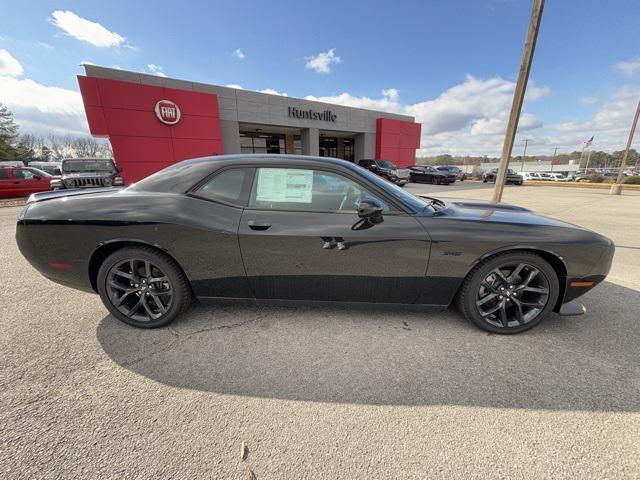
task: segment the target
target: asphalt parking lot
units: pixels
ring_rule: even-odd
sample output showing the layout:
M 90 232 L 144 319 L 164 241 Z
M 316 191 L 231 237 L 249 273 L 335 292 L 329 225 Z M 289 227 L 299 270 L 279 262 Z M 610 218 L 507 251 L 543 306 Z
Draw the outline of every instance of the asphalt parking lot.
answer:
M 197 307 L 169 328 L 147 331 L 129 328 L 109 316 L 97 297 L 53 284 L 36 273 L 19 254 L 13 238 L 18 207 L 0 208 L 0 479 L 63 478 L 239 478 L 275 479 L 488 478 L 640 478 L 640 191 L 610 197 L 605 190 L 512 186 L 505 188 L 505 200 L 606 234 L 618 244 L 613 269 L 606 282 L 583 297 L 589 313 L 581 317 L 553 317 L 529 333 L 513 336 L 490 335 L 469 325 L 455 311 L 320 307 Z M 410 191 L 451 197 L 489 199 L 492 186 L 467 182 L 450 186 L 408 185 Z M 245 461 L 240 458 L 241 441 L 250 449 Z

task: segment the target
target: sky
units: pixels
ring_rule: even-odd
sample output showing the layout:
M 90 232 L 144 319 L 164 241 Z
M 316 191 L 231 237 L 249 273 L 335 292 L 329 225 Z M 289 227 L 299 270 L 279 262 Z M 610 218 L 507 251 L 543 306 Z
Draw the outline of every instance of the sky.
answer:
M 0 102 L 10 107 L 23 133 L 88 135 L 88 130 L 76 77 L 84 73 L 83 62 L 177 78 L 412 115 L 422 124 L 421 155 L 500 155 L 531 10 L 531 0 L 313 1 L 149 1 L 92 1 L 33 0 L 26 2 L 2 1 L 0 21 Z M 629 0 L 547 0 L 513 155 L 520 155 L 526 139 L 530 139 L 527 153 L 543 155 L 578 150 L 593 135 L 593 148 L 609 151 L 623 150 L 640 92 L 640 38 L 636 22 L 640 15 L 640 2 Z

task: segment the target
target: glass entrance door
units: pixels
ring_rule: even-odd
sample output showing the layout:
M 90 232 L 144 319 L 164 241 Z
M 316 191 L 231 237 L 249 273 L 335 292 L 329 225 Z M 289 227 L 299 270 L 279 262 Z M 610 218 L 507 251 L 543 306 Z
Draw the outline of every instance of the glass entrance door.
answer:
M 330 157 L 337 158 L 338 154 L 338 149 L 337 138 L 327 137 L 320 137 L 319 144 L 319 155 L 322 157 Z

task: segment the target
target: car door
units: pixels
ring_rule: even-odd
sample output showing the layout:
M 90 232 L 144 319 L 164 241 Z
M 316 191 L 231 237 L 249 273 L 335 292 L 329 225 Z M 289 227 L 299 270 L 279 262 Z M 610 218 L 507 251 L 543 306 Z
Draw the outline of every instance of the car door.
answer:
M 412 182 L 422 182 L 423 180 L 423 172 L 421 168 L 417 167 L 410 167 L 410 178 Z
M 29 190 L 32 185 L 33 181 L 33 173 L 25 169 L 19 168 L 13 168 L 12 171 L 12 182 L 13 190 L 16 196 L 24 196 L 29 195 Z
M 417 299 L 424 284 L 430 246 L 429 236 L 415 218 L 405 212 L 389 198 L 354 175 L 323 168 L 274 167 L 257 168 L 247 207 L 243 213 L 238 232 L 241 251 L 248 279 L 255 296 L 260 299 L 308 300 L 363 302 L 411 303 Z M 383 207 L 383 223 L 374 224 L 357 216 L 357 204 L 366 197 L 372 199 Z
M 25 178 L 24 187 L 23 191 L 25 195 L 29 195 L 33 193 L 44 191 L 49 189 L 49 181 L 48 177 L 43 176 L 43 172 L 28 168 L 23 169 Z
M 13 196 L 13 192 L 14 188 L 11 176 L 11 168 L 6 168 L 0 167 L 0 198 L 9 198 Z

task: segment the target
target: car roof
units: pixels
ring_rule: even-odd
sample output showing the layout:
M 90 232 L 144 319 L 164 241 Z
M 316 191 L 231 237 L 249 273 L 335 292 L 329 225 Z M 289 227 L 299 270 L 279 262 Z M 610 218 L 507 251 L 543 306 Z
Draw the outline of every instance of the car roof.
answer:
M 229 155 L 220 155 L 196 158 L 182 161 L 168 167 L 132 185 L 130 189 L 174 193 L 185 193 L 195 184 L 217 170 L 225 167 L 237 165 L 258 167 L 262 164 L 284 166 L 290 165 L 295 166 L 306 165 L 310 167 L 332 166 L 356 172 L 362 172 L 362 167 L 344 160 L 328 157 L 293 155 L 271 154 L 231 154 Z

